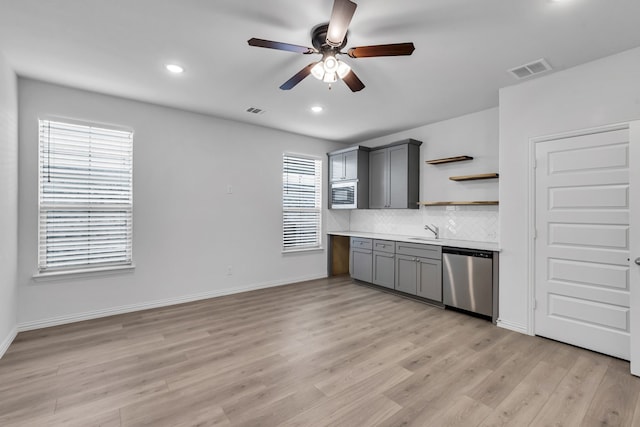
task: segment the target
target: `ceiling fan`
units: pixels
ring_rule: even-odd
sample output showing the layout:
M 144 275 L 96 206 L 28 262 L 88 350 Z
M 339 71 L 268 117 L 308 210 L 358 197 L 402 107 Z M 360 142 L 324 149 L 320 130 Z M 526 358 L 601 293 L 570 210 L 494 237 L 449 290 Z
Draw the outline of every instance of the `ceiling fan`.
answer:
M 304 54 L 322 54 L 322 60 L 309 64 L 279 87 L 283 90 L 290 90 L 310 74 L 327 83 L 332 83 L 340 79 L 354 92 L 362 90 L 365 86 L 352 70 L 350 66 L 335 56 L 344 54 L 341 50 L 347 43 L 347 30 L 356 9 L 357 4 L 349 0 L 335 0 L 329 24 L 321 24 L 313 28 L 311 35 L 312 48 L 303 46 L 254 38 L 248 40 L 249 46 L 268 48 Z M 352 58 L 411 55 L 415 49 L 413 42 L 392 44 L 365 46 L 350 48 L 346 54 Z

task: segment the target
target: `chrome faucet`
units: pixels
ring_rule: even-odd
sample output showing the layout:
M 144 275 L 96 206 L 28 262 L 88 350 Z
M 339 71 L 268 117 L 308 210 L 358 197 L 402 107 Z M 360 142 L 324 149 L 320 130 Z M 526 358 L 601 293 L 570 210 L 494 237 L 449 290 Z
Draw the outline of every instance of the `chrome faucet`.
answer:
M 439 228 L 435 225 L 432 224 L 431 226 L 427 225 L 425 225 L 424 229 L 430 231 L 434 234 L 436 240 L 437 239 L 439 238 Z

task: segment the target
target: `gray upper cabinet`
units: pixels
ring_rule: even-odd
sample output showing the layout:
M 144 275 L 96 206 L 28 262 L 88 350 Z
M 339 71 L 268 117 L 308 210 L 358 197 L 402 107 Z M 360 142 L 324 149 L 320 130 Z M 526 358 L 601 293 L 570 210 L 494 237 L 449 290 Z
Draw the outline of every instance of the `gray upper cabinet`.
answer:
M 419 187 L 420 148 L 421 142 L 412 139 L 408 139 L 373 149 L 369 154 L 369 208 L 401 208 L 418 209 Z
M 369 161 L 369 208 L 385 208 L 387 204 L 386 183 L 387 182 L 386 175 L 387 170 L 386 166 L 387 160 L 387 151 L 383 150 L 375 150 L 370 152 Z
M 329 169 L 328 177 L 329 183 L 329 209 L 367 209 L 369 204 L 368 198 L 369 194 L 368 182 L 369 178 L 369 148 L 361 146 L 353 146 L 328 153 Z
M 364 147 L 356 146 L 340 150 L 334 152 L 328 153 L 329 161 L 329 178 L 331 182 L 340 181 L 355 180 L 363 178 L 362 175 L 367 173 L 368 167 L 368 149 Z

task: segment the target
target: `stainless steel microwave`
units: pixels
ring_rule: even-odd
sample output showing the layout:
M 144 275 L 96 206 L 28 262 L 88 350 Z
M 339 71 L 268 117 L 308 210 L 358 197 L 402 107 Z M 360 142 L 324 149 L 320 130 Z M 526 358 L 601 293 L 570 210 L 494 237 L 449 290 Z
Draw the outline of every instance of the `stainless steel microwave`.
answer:
M 330 192 L 330 209 L 356 209 L 358 200 L 358 180 L 352 180 L 350 181 L 344 181 L 331 183 Z

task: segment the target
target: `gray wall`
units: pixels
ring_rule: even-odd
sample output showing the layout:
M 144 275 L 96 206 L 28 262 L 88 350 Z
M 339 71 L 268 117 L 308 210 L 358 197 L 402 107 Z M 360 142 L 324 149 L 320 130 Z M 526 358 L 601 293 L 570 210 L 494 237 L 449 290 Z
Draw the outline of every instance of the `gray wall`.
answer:
M 23 328 L 31 328 L 137 309 L 326 276 L 326 251 L 319 251 L 285 254 L 281 252 L 282 153 L 293 152 L 318 156 L 324 160 L 326 173 L 326 153 L 341 146 L 337 144 L 193 113 L 62 87 L 36 81 L 19 79 L 20 118 L 19 283 L 19 325 Z M 125 126 L 134 128 L 134 230 L 133 255 L 136 266 L 135 271 L 51 280 L 33 280 L 37 264 L 37 169 L 38 155 L 37 121 L 43 114 Z M 227 194 L 227 186 L 232 186 L 233 194 Z M 232 275 L 227 274 L 228 265 L 232 265 Z
M 17 85 L 15 73 L 10 68 L 0 53 L 0 357 L 3 355 L 16 333 L 17 307 L 17 279 L 18 199 L 18 148 L 17 125 L 18 116 L 17 97 Z

